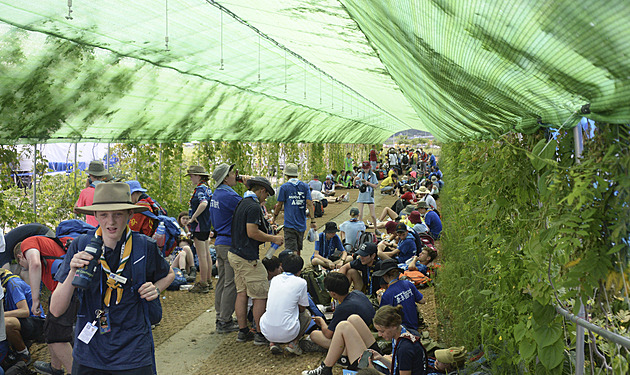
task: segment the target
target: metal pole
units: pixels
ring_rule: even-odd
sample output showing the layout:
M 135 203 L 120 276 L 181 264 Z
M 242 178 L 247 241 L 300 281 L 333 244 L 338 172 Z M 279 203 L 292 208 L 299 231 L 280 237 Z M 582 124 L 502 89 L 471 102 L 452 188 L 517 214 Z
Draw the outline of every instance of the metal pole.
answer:
M 77 171 L 78 167 L 77 158 L 77 151 L 78 143 L 75 143 L 74 150 L 74 187 L 76 192 L 77 186 Z
M 594 333 L 599 335 L 608 340 L 616 344 L 622 345 L 626 348 L 630 349 L 630 338 L 625 337 L 595 325 L 589 322 L 584 319 L 569 312 L 561 307 L 556 305 L 555 307 L 557 312 L 577 325 L 585 328 Z
M 579 124 L 573 128 L 574 137 L 575 157 L 576 163 L 579 163 L 582 156 L 583 148 L 583 138 L 581 126 Z
M 584 369 L 585 355 L 584 352 L 584 337 L 585 329 L 581 324 L 576 324 L 576 375 L 584 375 Z M 579 124 L 573 128 L 574 136 L 575 162 L 579 164 L 582 155 L 583 147 L 583 143 L 582 132 Z M 584 306 L 580 298 L 580 306 L 577 319 L 585 320 L 586 315 Z
M 160 148 L 159 171 L 159 183 L 160 193 L 162 190 L 162 156 L 163 158 L 162 144 L 159 144 Z
M 36 216 L 37 214 L 37 202 L 36 185 L 36 181 L 37 179 L 36 174 L 37 152 L 37 144 L 34 144 L 33 166 L 32 173 L 33 198 L 33 211 Z
M 108 147 L 107 152 L 106 161 L 107 165 L 106 168 L 109 172 L 110 156 L 110 145 L 111 145 L 108 141 Z

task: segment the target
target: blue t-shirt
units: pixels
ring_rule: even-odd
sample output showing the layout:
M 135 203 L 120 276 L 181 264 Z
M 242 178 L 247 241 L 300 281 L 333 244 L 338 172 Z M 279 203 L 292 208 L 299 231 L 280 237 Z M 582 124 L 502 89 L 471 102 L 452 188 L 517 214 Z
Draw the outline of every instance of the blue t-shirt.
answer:
M 311 199 L 310 189 L 308 185 L 296 178 L 292 178 L 281 186 L 277 200 L 284 203 L 284 226 L 301 232 L 306 231 L 306 201 Z
M 344 248 L 340 238 L 337 234 L 331 239 L 327 241 L 325 233 L 321 232 L 319 235 L 318 241 L 316 241 L 315 246 L 315 251 L 319 253 L 319 255 L 327 259 L 332 255 L 333 255 L 337 249 L 341 252 L 345 251 L 345 248 Z M 315 253 L 311 257 L 313 260 Z
M 88 345 L 77 339 L 74 341 L 73 358 L 79 364 L 97 369 L 109 371 L 129 370 L 152 365 L 154 359 L 153 338 L 150 326 L 145 316 L 145 305 L 138 292 L 139 285 L 133 279 L 132 263 L 135 258 L 134 252 L 142 246 L 146 246 L 145 265 L 147 281 L 155 282 L 163 278 L 168 274 L 170 266 L 162 256 L 155 241 L 137 232 L 132 232 L 132 254 L 121 274 L 127 281 L 123 286 L 123 293 L 120 303 L 116 304 L 117 291 L 112 293 L 109 311 L 111 332 L 104 334 L 96 333 Z M 99 266 L 90 285 L 82 294 L 77 315 L 75 334 L 78 336 L 87 323 L 95 320 L 95 310 L 103 307 L 103 298 L 107 289 L 105 272 Z M 71 243 L 66 256 L 56 275 L 58 282 L 64 282 L 70 270 L 70 261 L 77 252 L 84 250 L 94 232 L 80 236 Z M 123 234 L 123 240 L 119 241 L 114 249 L 104 247 L 105 258 L 111 269 L 116 270 L 120 261 L 120 251 L 125 238 Z
M 365 192 L 359 192 L 357 202 L 360 203 L 370 203 L 368 204 L 374 203 L 373 188 L 374 187 L 368 186 Z M 361 185 L 360 179 L 364 179 L 373 184 L 377 184 L 378 180 L 375 173 L 371 171 L 368 173 L 364 173 L 362 170 L 359 174 L 359 180 L 356 181 L 357 187 Z
M 28 307 L 30 316 L 44 318 L 43 310 L 40 306 L 40 315 L 34 315 L 32 312 L 32 296 L 31 287 L 23 280 L 19 277 L 12 277 L 6 282 L 5 305 L 5 311 L 18 310 L 17 303 L 21 301 L 26 300 Z
M 375 312 L 371 302 L 366 295 L 359 291 L 351 291 L 346 297 L 336 308 L 333 314 L 331 321 L 327 327 L 332 331 L 334 331 L 337 325 L 341 322 L 347 320 L 350 315 L 354 314 L 358 314 L 366 324 L 367 326 L 371 325 Z
M 436 212 L 432 211 L 428 211 L 425 215 L 424 219 L 426 225 L 429 229 L 431 236 L 436 239 L 439 238 L 442 228 L 442 224 L 440 219 Z
M 345 242 L 353 246 L 357 244 L 358 237 L 360 232 L 364 232 L 366 229 L 364 222 L 355 219 L 353 220 L 346 221 L 341 224 L 339 229 L 345 233 Z
M 419 324 L 416 303 L 421 301 L 423 297 L 414 284 L 407 280 L 396 280 L 391 283 L 381 297 L 380 307 L 387 305 L 395 306 L 402 305 L 403 316 L 402 323 L 405 327 L 417 330 Z
M 205 184 L 201 184 L 196 187 L 194 192 L 191 198 L 190 203 L 189 216 L 193 215 L 197 209 L 200 203 L 205 201 L 209 203 L 211 198 L 212 194 L 212 190 Z M 192 232 L 209 232 L 211 229 L 211 225 L 209 209 L 209 204 L 205 209 L 196 219 L 196 223 L 191 224 L 193 225 Z
M 231 231 L 233 214 L 242 197 L 229 186 L 225 184 L 221 184 L 214 192 L 209 203 L 209 209 L 211 221 L 217 233 L 217 237 L 215 241 L 215 245 L 224 245 L 231 246 Z
M 399 263 L 404 263 L 411 258 L 416 254 L 417 248 L 413 234 L 408 232 L 406 237 L 398 243 L 397 247 L 400 251 L 397 257 Z

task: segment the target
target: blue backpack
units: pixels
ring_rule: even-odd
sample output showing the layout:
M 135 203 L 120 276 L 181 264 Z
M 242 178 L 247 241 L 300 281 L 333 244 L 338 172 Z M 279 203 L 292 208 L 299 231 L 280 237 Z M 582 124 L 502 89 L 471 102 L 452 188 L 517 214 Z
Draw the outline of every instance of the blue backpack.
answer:
M 180 269 L 175 267 L 172 267 L 174 271 L 175 277 L 173 281 L 167 288 L 167 290 L 171 290 L 175 291 L 179 289 L 181 285 L 186 285 L 187 283 L 186 277 L 185 277 Z
M 55 237 L 59 238 L 64 237 L 71 237 L 75 239 L 80 235 L 88 233 L 90 231 L 94 231 L 96 228 L 89 224 L 81 220 L 75 219 L 71 219 L 60 222 L 56 229 L 55 233 Z

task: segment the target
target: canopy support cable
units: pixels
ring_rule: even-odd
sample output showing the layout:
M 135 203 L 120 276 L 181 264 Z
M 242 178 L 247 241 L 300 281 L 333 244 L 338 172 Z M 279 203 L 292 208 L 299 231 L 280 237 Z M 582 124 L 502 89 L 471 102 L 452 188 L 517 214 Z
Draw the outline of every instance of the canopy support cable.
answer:
M 67 3 L 68 9 L 68 13 L 66 17 L 64 17 L 68 20 L 73 20 L 72 13 L 73 12 L 72 7 L 72 0 L 68 0 Z
M 170 51 L 169 46 L 169 32 L 168 28 L 169 24 L 168 13 L 168 0 L 165 0 L 165 45 L 165 49 L 166 51 Z

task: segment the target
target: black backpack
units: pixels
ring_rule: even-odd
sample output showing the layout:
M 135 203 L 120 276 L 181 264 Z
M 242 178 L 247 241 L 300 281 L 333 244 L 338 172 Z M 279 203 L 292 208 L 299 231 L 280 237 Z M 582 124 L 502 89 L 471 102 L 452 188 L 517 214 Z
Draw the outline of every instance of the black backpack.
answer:
M 324 212 L 323 213 L 323 208 L 321 203 L 320 201 L 317 201 L 313 202 L 314 206 L 314 217 L 322 217 Z
M 362 232 L 358 239 L 357 243 L 355 248 L 358 249 L 365 243 L 376 243 L 379 241 L 378 240 L 374 233 L 370 232 Z
M 407 153 L 406 155 L 405 153 L 402 157 L 402 163 L 404 164 L 408 164 L 409 160 Z

